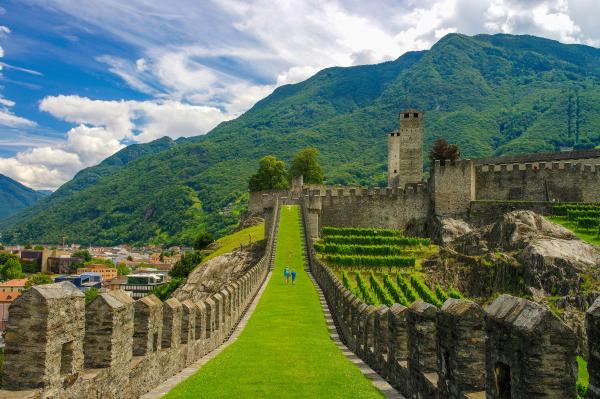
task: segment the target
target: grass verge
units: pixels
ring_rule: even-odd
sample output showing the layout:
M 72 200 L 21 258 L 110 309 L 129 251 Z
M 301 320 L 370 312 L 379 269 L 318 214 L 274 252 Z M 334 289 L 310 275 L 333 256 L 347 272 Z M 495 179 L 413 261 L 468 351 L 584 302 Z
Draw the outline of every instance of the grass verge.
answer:
M 259 241 L 264 239 L 264 222 L 257 225 L 246 228 L 239 231 L 216 240 L 216 242 L 219 246 L 216 250 L 205 257 L 204 260 L 205 261 L 220 255 L 231 252 L 242 245 L 247 245 L 251 242 Z
M 262 398 L 266 397 L 291 398 L 377 398 L 383 397 L 350 361 L 346 359 L 330 339 L 325 320 L 316 291 L 305 269 L 299 210 L 297 206 L 282 206 L 275 265 L 272 277 L 256 309 L 238 340 L 209 362 L 195 374 L 176 387 L 164 397 L 168 399 L 205 397 L 210 398 Z M 286 265 L 298 272 L 297 285 L 284 285 L 283 270 Z
M 600 237 L 596 230 L 589 230 L 578 228 L 576 222 L 568 221 L 565 217 L 559 216 L 546 216 L 547 219 L 564 227 L 574 232 L 576 236 L 582 240 L 592 244 L 600 247 Z

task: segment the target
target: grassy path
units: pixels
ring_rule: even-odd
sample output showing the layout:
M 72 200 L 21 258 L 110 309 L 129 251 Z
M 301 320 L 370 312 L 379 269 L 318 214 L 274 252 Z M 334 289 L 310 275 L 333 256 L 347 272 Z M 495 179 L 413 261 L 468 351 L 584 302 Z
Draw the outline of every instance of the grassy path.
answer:
M 274 273 L 256 309 L 238 340 L 209 362 L 193 376 L 176 386 L 165 398 L 261 398 L 265 397 L 282 398 L 381 398 L 382 396 L 351 362 L 346 359 L 330 339 L 316 291 L 305 270 L 299 208 L 295 206 L 282 206 Z M 298 273 L 297 285 L 285 285 L 283 279 L 283 269 L 287 265 Z

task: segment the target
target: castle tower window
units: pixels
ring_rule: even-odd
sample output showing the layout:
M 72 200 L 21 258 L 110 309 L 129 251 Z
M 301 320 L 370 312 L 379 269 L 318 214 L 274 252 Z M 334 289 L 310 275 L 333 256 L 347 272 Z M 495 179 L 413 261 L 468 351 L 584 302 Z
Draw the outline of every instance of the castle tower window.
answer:
M 418 113 L 414 113 L 413 116 L 413 117 L 418 118 Z
M 404 118 L 409 118 L 409 113 L 404 113 Z
M 394 173 L 397 173 L 397 170 L 394 170 Z
M 498 399 L 511 399 L 511 383 L 510 366 L 502 362 L 497 362 L 494 369 L 496 388 L 498 395 Z

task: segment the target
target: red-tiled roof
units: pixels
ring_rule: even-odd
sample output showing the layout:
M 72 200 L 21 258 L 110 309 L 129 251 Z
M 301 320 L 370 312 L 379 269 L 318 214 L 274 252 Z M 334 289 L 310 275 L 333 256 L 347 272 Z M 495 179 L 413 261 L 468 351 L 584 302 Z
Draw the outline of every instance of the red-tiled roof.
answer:
M 29 280 L 25 278 L 26 279 L 15 279 L 9 280 L 5 282 L 0 283 L 0 287 L 23 287 L 26 283 Z

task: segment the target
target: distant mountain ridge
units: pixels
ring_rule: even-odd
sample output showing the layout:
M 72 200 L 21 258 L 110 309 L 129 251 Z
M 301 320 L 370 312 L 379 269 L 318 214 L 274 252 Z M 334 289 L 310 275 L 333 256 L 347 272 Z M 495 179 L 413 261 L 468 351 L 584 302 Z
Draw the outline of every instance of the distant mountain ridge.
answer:
M 159 147 L 125 163 L 109 163 L 83 171 L 45 200 L 0 223 L 4 237 L 50 242 L 65 234 L 73 241 L 106 244 L 123 242 L 169 244 L 189 243 L 194 233 L 202 227 L 220 235 L 235 226 L 243 207 L 248 179 L 262 156 L 272 154 L 289 162 L 294 153 L 305 146 L 319 147 L 327 183 L 337 184 L 386 185 L 386 133 L 398 127 L 398 113 L 405 108 L 417 108 L 425 112 L 425 152 L 436 137 L 443 137 L 459 146 L 464 157 L 482 157 L 557 150 L 563 147 L 585 148 L 600 144 L 600 50 L 589 46 L 564 44 L 551 40 L 530 36 L 449 34 L 427 51 L 410 52 L 393 61 L 375 65 L 327 68 L 301 83 L 280 87 L 237 119 L 221 124 L 207 134 L 168 144 L 143 144 Z
M 43 192 L 34 190 L 4 175 L 0 174 L 0 219 L 3 219 L 16 213 L 20 210 L 29 206 L 48 195 Z

